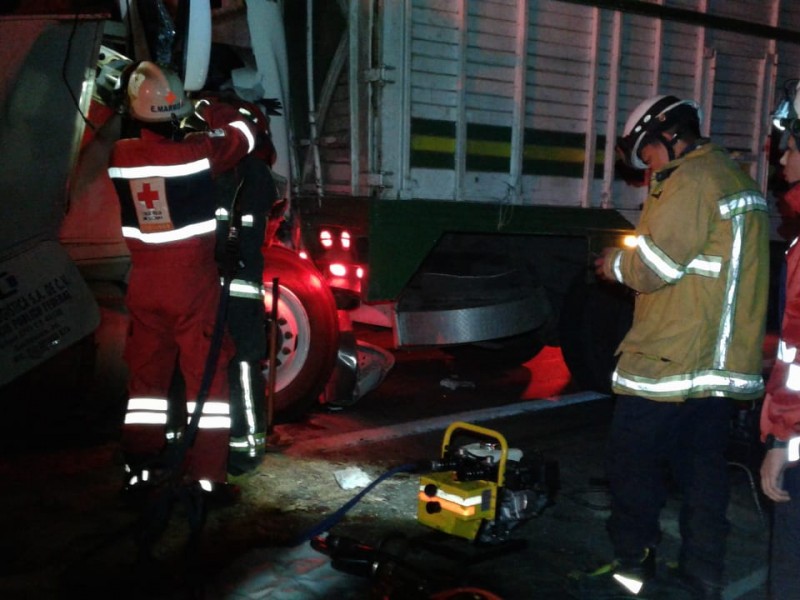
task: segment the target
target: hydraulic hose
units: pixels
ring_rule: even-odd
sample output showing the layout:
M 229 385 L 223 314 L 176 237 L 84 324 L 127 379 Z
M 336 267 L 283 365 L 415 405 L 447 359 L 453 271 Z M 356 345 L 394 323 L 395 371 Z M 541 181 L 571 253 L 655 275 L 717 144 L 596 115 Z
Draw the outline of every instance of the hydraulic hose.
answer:
M 336 511 L 296 537 L 288 544 L 291 546 L 297 546 L 329 530 L 341 520 L 345 515 L 351 509 L 368 493 L 383 481 L 399 473 L 413 473 L 419 471 L 420 463 L 407 463 L 393 468 L 385 472 L 373 481 Z

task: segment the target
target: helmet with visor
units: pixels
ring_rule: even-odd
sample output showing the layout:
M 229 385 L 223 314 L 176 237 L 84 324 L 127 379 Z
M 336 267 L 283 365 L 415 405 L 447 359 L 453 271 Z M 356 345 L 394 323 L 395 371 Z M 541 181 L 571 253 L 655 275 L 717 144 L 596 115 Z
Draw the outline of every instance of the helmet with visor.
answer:
M 673 147 L 684 132 L 690 131 L 695 137 L 699 137 L 701 117 L 699 106 L 695 101 L 683 99 L 670 95 L 658 95 L 643 101 L 632 111 L 625 125 L 623 136 L 618 143 L 618 148 L 623 152 L 626 163 L 634 169 L 644 170 L 648 168 L 639 155 L 642 148 L 651 143 L 661 143 L 666 146 L 671 159 L 675 157 Z M 669 130 L 673 131 L 672 138 L 668 141 L 659 134 Z

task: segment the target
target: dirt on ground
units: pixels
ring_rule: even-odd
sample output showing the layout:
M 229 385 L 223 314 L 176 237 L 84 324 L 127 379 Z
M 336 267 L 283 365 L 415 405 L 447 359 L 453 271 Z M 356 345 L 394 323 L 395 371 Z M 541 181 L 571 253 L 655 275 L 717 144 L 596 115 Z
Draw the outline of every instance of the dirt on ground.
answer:
M 117 443 L 111 441 L 97 446 L 5 455 L 0 462 L 0 476 L 4 482 L 2 519 L 4 535 L 0 539 L 0 598 L 112 597 L 184 597 L 189 580 L 198 580 L 224 586 L 220 574 L 242 556 L 256 548 L 297 546 L 297 542 L 308 543 L 309 534 L 355 497 L 364 488 L 344 489 L 334 475 L 354 465 L 331 458 L 286 457 L 279 449 L 270 452 L 256 472 L 236 480 L 241 489 L 241 499 L 231 506 L 210 507 L 198 541 L 192 543 L 191 506 L 178 498 L 173 506 L 171 519 L 156 543 L 149 545 L 137 538 L 149 521 L 142 506 L 130 506 L 120 492 L 123 474 Z M 349 531 L 358 538 L 368 536 L 374 522 L 415 528 L 417 478 L 399 473 L 378 484 L 348 511 Z M 388 470 L 388 465 L 377 463 L 358 467 L 372 481 Z M 141 550 L 149 550 L 154 560 L 146 562 L 140 558 Z

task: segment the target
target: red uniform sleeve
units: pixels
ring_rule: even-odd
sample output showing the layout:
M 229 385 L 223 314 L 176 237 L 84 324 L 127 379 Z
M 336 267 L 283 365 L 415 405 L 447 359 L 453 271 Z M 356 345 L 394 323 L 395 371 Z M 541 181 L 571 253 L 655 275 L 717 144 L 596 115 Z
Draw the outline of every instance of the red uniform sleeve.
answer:
M 209 131 L 190 134 L 180 143 L 185 145 L 199 157 L 208 158 L 210 162 L 212 172 L 215 176 L 231 168 L 255 147 L 256 130 L 254 125 L 247 119 L 241 115 L 235 107 L 224 103 L 213 103 L 204 107 L 202 117 L 209 126 Z
M 780 439 L 786 439 L 800 434 L 800 252 L 796 239 L 787 256 L 786 297 L 780 337 L 778 356 L 767 384 L 767 393 L 761 413 L 761 429 L 762 439 L 771 434 Z

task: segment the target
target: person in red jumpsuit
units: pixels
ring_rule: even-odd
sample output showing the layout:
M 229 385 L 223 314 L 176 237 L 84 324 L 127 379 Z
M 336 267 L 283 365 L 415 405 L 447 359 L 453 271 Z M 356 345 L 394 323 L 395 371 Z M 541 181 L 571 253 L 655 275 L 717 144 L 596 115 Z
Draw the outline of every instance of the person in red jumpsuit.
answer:
M 776 600 L 800 600 L 800 473 L 800 376 L 800 251 L 795 236 L 786 254 L 785 300 L 783 309 L 777 360 L 769 377 L 760 422 L 761 436 L 766 445 L 766 451 L 761 468 L 761 485 L 765 495 L 774 501 L 773 521 L 770 554 L 770 592 Z M 800 122 L 795 115 L 787 124 L 786 146 L 780 162 L 783 167 L 783 175 L 790 186 L 782 198 L 784 211 L 796 217 L 800 214 Z
M 232 106 L 222 103 L 198 102 L 197 113 L 208 125 L 208 130 L 184 135 L 179 122 L 196 111 L 174 72 L 146 60 L 133 67 L 127 80 L 127 114 L 137 135 L 116 141 L 112 150 L 108 172 L 120 200 L 122 232 L 132 256 L 126 302 L 131 322 L 124 354 L 129 371 L 129 398 L 122 431 L 122 446 L 128 469 L 128 487 L 139 485 L 151 474 L 149 467 L 166 446 L 180 442 L 186 422 L 183 416 L 176 427 L 169 427 L 177 400 L 169 396 L 176 365 L 185 384 L 186 406 L 178 407 L 184 415 L 192 415 L 201 385 L 220 299 L 219 271 L 215 262 L 215 215 L 214 178 L 233 167 L 254 148 L 255 127 Z M 219 356 L 200 418 L 196 437 L 181 465 L 183 476 L 209 492 L 226 483 L 230 418 L 226 368 L 235 350 L 227 332 L 222 338 Z

